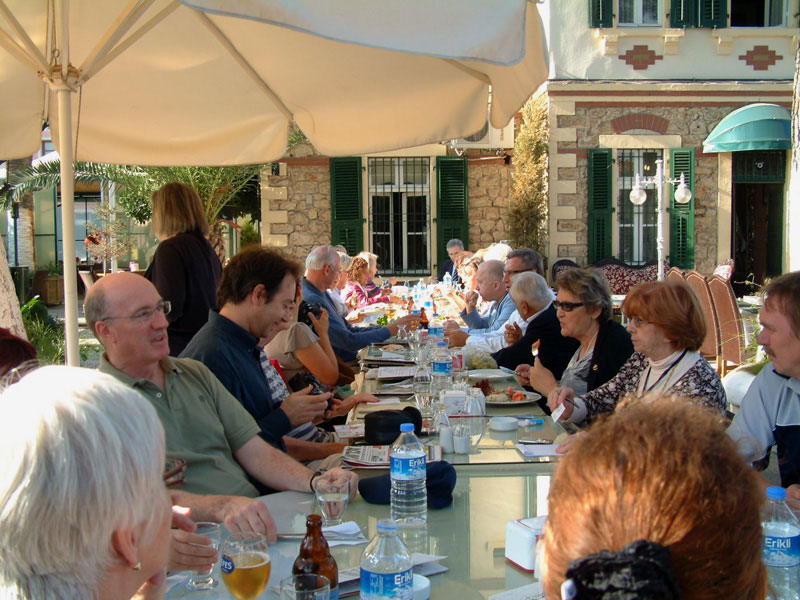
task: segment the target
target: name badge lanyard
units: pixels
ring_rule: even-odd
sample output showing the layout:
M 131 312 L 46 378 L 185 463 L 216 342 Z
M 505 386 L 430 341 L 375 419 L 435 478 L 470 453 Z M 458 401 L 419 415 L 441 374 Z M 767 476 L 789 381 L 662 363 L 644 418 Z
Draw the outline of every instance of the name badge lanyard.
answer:
M 649 379 L 651 372 L 651 367 L 648 367 L 647 376 L 646 374 L 645 381 L 644 390 L 642 395 L 646 394 L 654 389 L 676 366 L 684 357 L 688 351 L 686 348 L 683 353 L 674 361 L 671 364 L 651 386 L 647 388 L 647 383 Z

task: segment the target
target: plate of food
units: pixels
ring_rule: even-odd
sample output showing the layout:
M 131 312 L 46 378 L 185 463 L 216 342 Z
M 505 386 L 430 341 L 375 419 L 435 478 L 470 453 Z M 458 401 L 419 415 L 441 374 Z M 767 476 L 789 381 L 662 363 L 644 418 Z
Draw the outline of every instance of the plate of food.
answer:
M 468 371 L 469 379 L 489 380 L 506 379 L 515 376 L 499 369 L 474 369 Z
M 520 405 L 531 404 L 541 398 L 540 394 L 533 392 L 524 391 L 510 386 L 505 388 L 494 387 L 490 385 L 488 380 L 483 380 L 474 385 L 483 391 L 486 400 L 486 404 L 496 406 Z
M 391 352 L 404 351 L 406 348 L 406 346 L 400 344 L 394 343 L 390 343 L 379 347 L 383 351 Z

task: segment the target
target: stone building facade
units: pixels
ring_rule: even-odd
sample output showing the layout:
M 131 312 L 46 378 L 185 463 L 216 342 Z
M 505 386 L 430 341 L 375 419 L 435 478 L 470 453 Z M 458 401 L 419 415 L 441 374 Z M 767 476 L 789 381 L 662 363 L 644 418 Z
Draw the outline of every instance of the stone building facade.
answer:
M 331 182 L 331 158 L 316 155 L 308 145 L 293 150 L 293 155 L 281 160 L 276 175 L 271 167 L 265 168 L 261 177 L 262 225 L 262 242 L 285 249 L 301 262 L 312 248 L 320 244 L 330 244 L 333 238 Z M 468 239 L 463 240 L 469 249 L 474 250 L 506 239 L 505 214 L 511 189 L 512 149 L 498 156 L 496 151 L 469 150 L 466 154 L 468 192 Z M 437 227 L 435 162 L 436 156 L 457 156 L 453 149 L 439 144 L 426 148 L 431 166 L 431 210 L 428 230 L 430 249 L 436 249 L 440 235 Z M 367 191 L 365 188 L 363 200 L 364 225 L 363 230 L 364 249 L 371 250 Z M 378 156 L 420 156 L 419 149 L 383 154 Z M 438 268 L 438 254 L 432 250 L 429 264 L 430 274 L 436 273 Z M 365 166 L 369 157 L 362 157 Z

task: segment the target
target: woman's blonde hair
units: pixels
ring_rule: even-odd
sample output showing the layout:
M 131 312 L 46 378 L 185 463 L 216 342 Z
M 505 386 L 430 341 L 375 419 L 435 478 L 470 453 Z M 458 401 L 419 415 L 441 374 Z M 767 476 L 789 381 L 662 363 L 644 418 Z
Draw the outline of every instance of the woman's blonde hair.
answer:
M 179 182 L 172 182 L 166 184 L 152 194 L 151 198 L 152 208 L 152 223 L 153 229 L 157 236 L 166 238 L 180 233 L 196 231 L 204 235 L 208 235 L 210 228 L 201 199 L 193 187 Z
M 761 558 L 761 526 L 759 512 L 763 497 L 756 473 L 743 462 L 733 441 L 726 435 L 724 423 L 716 413 L 680 398 L 652 396 L 632 404 L 592 426 L 560 462 L 549 491 L 549 511 L 544 540 L 543 580 L 547 598 L 560 598 L 560 587 L 570 562 L 602 550 L 617 551 L 641 538 L 668 547 L 671 567 L 677 577 L 683 600 L 765 598 L 766 574 Z
M 363 272 L 368 272 L 370 267 L 366 259 L 356 255 L 347 271 L 348 281 L 359 282 L 359 279 Z

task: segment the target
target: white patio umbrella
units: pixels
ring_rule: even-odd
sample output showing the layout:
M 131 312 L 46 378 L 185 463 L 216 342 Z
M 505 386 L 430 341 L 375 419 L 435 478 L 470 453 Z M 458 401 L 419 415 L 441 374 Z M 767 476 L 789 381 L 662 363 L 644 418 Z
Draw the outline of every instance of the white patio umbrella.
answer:
M 60 156 L 67 355 L 68 364 L 78 364 L 76 280 L 73 203 L 72 160 L 145 165 L 220 165 L 269 162 L 285 154 L 289 124 L 296 123 L 319 151 L 330 156 L 371 153 L 466 136 L 484 127 L 490 85 L 492 90 L 490 122 L 502 128 L 548 75 L 548 70 L 540 19 L 534 2 L 521 0 L 184 0 L 0 0 L 0 158 L 29 156 L 39 147 L 42 122 L 49 121 Z

